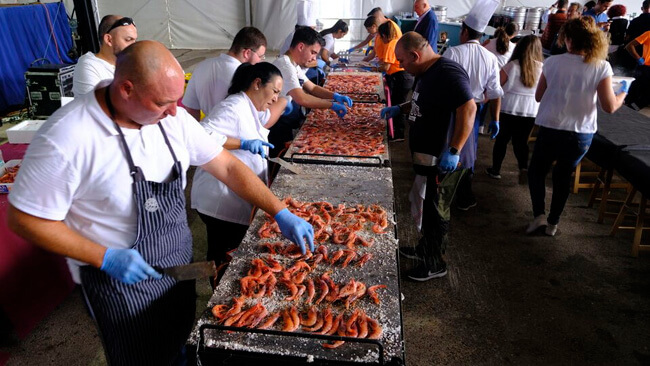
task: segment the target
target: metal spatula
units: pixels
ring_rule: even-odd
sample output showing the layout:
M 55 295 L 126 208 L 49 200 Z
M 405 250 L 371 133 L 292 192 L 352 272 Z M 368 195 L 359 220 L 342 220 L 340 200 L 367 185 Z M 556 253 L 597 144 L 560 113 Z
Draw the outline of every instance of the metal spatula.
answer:
M 206 278 L 212 276 L 216 276 L 216 269 L 214 261 L 204 261 L 202 262 L 197 262 L 184 265 L 163 268 L 156 266 L 153 267 L 155 270 L 163 274 L 171 276 L 178 281 L 193 280 L 193 279 Z
M 299 167 L 296 165 L 283 160 L 283 159 L 279 158 L 275 157 L 277 158 L 266 157 L 267 160 L 271 162 L 276 163 L 292 172 L 292 173 L 297 174 L 302 174 L 303 170 Z

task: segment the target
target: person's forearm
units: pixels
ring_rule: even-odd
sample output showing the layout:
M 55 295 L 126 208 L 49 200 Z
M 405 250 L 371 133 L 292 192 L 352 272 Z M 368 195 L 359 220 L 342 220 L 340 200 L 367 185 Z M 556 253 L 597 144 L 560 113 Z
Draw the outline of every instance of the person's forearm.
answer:
M 299 105 L 306 108 L 321 109 L 327 109 L 332 106 L 332 102 L 328 99 L 322 99 L 307 93 L 301 90 L 299 92 L 295 92 L 291 94 L 294 101 Z
M 274 216 L 281 210 L 286 207 L 268 188 L 261 179 L 243 163 L 227 151 L 222 151 L 219 155 L 209 162 L 201 167 L 208 172 L 224 183 L 241 198 L 271 215 Z
M 318 98 L 329 100 L 333 100 L 334 93 L 331 91 L 325 88 L 315 85 L 310 92 L 311 94 L 312 95 Z
M 374 50 L 370 52 L 367 56 L 363 58 L 363 61 L 367 61 L 366 62 L 371 60 L 375 58 L 375 54 Z
M 223 146 L 223 148 L 229 150 L 233 150 L 240 149 L 241 147 L 241 139 L 237 138 L 229 137 L 227 137 L 225 142 Z
M 637 53 L 635 45 L 639 43 L 633 41 L 629 43 L 625 48 L 632 57 L 636 60 L 638 60 L 641 56 Z
M 287 105 L 289 103 L 287 99 L 283 97 L 281 97 L 274 103 L 268 108 L 270 112 L 270 117 L 264 126 L 266 129 L 270 129 L 279 119 L 284 112 Z
M 473 129 L 476 110 L 477 109 L 476 104 L 473 99 L 471 99 L 456 109 L 456 116 L 454 132 L 448 146 L 458 149 L 460 151 L 463 147 Z
M 70 228 L 63 221 L 58 221 L 48 220 L 33 216 L 19 210 L 13 206 L 9 204 L 8 213 L 8 226 L 15 233 L 26 240 L 42 248 L 51 252 L 87 263 L 95 267 L 100 268 L 102 264 L 106 248 L 84 237 Z
M 501 98 L 496 98 L 498 99 L 493 99 L 489 101 L 491 116 L 493 121 L 499 121 L 500 115 L 501 102 Z
M 387 72 L 390 67 L 390 64 L 382 62 L 381 62 L 377 69 L 380 72 Z

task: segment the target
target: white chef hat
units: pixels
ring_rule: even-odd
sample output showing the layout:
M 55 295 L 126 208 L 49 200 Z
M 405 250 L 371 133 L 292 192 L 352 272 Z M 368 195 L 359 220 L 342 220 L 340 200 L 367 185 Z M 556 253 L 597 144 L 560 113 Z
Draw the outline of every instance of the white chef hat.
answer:
M 466 25 L 478 32 L 483 32 L 488 24 L 493 14 L 500 4 L 499 0 L 477 0 L 464 21 Z
M 311 0 L 299 0 L 297 3 L 297 25 L 303 26 L 316 27 L 316 5 L 315 1 Z

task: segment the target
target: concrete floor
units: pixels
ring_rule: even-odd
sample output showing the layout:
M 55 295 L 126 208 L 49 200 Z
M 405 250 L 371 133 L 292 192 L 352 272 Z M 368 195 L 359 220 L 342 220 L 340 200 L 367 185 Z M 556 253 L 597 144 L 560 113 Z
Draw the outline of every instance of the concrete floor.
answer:
M 607 235 L 612 219 L 603 224 L 596 224 L 597 209 L 587 207 L 588 191 L 570 196 L 557 237 L 523 235 L 532 214 L 527 186 L 518 185 L 516 164 L 510 149 L 503 166 L 501 180 L 493 180 L 482 172 L 490 165 L 492 142 L 483 136 L 480 141 L 474 188 L 479 205 L 467 212 L 452 210 L 452 242 L 446 255 L 450 273 L 445 278 L 424 283 L 402 282 L 406 360 L 408 365 L 457 364 L 650 364 L 650 312 L 647 307 L 650 296 L 650 261 L 649 257 L 631 258 L 631 232 L 623 232 L 612 238 Z M 92 322 L 86 314 L 79 291 L 75 291 L 27 337 L 16 345 L 3 349 L 13 353 L 8 365 L 105 365 L 99 339 Z M 413 178 L 407 144 L 403 142 L 390 145 L 398 219 L 399 239 L 403 246 L 419 238 L 409 215 L 408 193 Z M 206 244 L 203 223 L 190 211 L 189 220 L 195 240 L 196 258 L 203 258 Z M 176 51 L 176 55 L 186 71 L 211 53 Z M 211 291 L 204 281 L 197 286 L 199 311 L 204 308 Z M 401 260 L 402 274 L 414 264 L 409 260 Z

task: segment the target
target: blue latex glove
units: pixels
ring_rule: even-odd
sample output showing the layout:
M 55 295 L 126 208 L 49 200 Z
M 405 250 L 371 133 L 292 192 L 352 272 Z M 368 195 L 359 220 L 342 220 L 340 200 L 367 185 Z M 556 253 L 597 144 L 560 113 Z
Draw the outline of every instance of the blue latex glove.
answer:
M 343 118 L 347 113 L 347 109 L 345 106 L 345 105 L 334 102 L 333 102 L 331 107 L 330 109 L 334 111 L 340 118 Z
M 488 128 L 488 134 L 490 134 L 491 139 L 495 139 L 497 136 L 500 130 L 499 121 L 491 121 Z
M 642 57 L 640 57 L 637 61 L 638 65 L 644 65 L 645 63 L 645 59 Z
M 620 84 L 621 86 L 619 93 L 628 93 L 630 86 L 630 84 L 625 80 L 621 80 Z
M 292 102 L 288 102 L 282 114 L 284 116 L 290 115 L 293 110 L 293 104 Z
M 350 61 L 346 58 L 340 58 L 339 57 L 338 62 L 343 63 L 347 63 Z
M 348 107 L 352 107 L 353 106 L 353 102 L 351 98 L 347 96 L 341 95 L 337 93 L 334 93 L 333 97 L 334 101 L 335 101 L 342 104 L 347 104 Z
M 351 48 L 346 51 L 349 53 L 351 53 L 355 51 L 357 49 L 353 48 Z
M 240 149 L 247 150 L 254 154 L 258 154 L 262 156 L 262 158 L 266 158 L 266 150 L 263 148 L 266 146 L 273 150 L 274 146 L 271 144 L 258 139 L 253 139 L 249 140 L 241 140 Z
M 459 154 L 451 154 L 449 151 L 445 151 L 442 155 L 438 163 L 438 166 L 441 172 L 445 173 L 452 172 L 457 168 L 459 162 L 459 158 L 460 158 Z
M 400 113 L 400 107 L 398 106 L 393 106 L 389 107 L 385 107 L 381 109 L 380 115 L 382 119 L 388 119 L 397 117 Z
M 296 244 L 300 246 L 302 253 L 306 254 L 305 243 L 305 239 L 309 245 L 310 251 L 314 252 L 314 233 L 312 225 L 307 222 L 303 219 L 293 214 L 286 208 L 278 212 L 274 217 L 283 235 Z
M 162 278 L 162 275 L 145 262 L 139 252 L 134 249 L 116 249 L 108 248 L 105 253 L 100 269 L 115 278 L 127 284 L 134 284 L 151 277 L 158 279 Z

